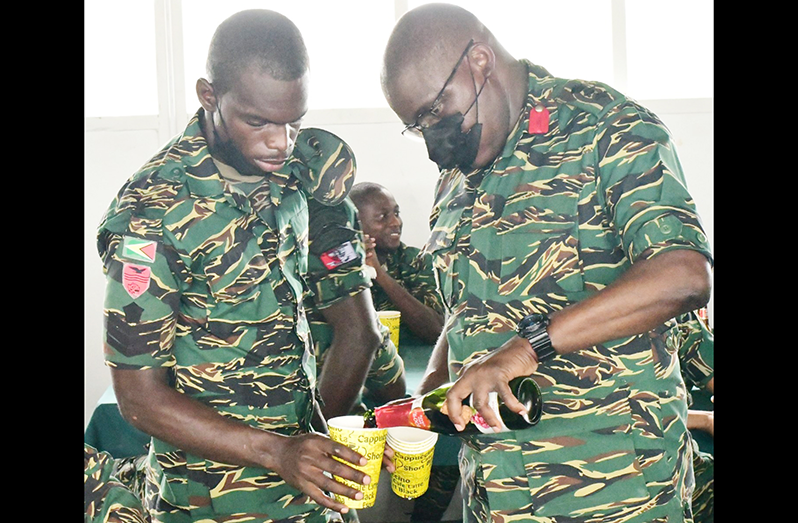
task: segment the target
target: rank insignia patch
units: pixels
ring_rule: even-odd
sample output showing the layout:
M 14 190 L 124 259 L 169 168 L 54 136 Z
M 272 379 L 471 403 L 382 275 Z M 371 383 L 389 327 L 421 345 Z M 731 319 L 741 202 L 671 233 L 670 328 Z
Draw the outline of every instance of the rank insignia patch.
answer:
M 147 266 L 128 263 L 123 264 L 122 281 L 123 286 L 128 294 L 134 299 L 138 298 L 148 289 L 151 277 L 151 269 Z
M 320 258 L 327 269 L 333 269 L 350 261 L 354 260 L 358 257 L 351 243 L 348 241 L 343 244 L 320 255 Z
M 154 262 L 156 254 L 156 242 L 133 237 L 124 236 L 121 254 L 121 257 L 135 261 L 150 263 Z

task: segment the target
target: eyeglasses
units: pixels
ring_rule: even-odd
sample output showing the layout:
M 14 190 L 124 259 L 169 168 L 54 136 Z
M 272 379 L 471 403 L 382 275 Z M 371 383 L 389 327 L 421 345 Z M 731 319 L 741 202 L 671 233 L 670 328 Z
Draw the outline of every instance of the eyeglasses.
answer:
M 471 39 L 467 45 L 440 91 L 431 105 L 429 110 L 419 113 L 414 123 L 406 125 L 402 132 L 403 136 L 416 140 L 423 140 L 422 126 L 420 123 L 421 120 L 430 116 L 437 117 L 440 109 L 440 104 L 444 91 L 455 75 L 461 63 L 474 43 L 474 39 Z

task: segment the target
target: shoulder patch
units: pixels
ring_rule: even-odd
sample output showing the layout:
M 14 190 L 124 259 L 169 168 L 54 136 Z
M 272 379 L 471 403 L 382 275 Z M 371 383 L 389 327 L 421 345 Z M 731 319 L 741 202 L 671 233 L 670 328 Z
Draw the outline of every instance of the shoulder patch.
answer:
M 335 248 L 321 254 L 320 258 L 325 267 L 330 270 L 356 259 L 358 256 L 351 242 L 348 241 Z
M 126 291 L 133 299 L 137 299 L 148 289 L 151 277 L 151 269 L 147 266 L 128 263 L 123 264 L 122 282 L 123 286 Z
M 151 240 L 145 240 L 138 238 L 128 236 L 124 236 L 122 248 L 120 255 L 123 258 L 138 262 L 153 263 L 156 256 L 156 242 Z

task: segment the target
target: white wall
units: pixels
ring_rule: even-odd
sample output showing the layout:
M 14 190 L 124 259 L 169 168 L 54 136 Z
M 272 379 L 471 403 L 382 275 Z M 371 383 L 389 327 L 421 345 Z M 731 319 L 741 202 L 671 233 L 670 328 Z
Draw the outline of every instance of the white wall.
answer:
M 102 307 L 105 282 L 94 242 L 96 228 L 105 209 L 123 182 L 168 139 L 156 118 L 87 119 L 85 138 L 85 215 L 84 238 L 85 271 L 84 426 L 89 420 L 97 401 L 110 384 L 110 374 L 103 362 L 101 343 L 102 329 Z M 405 225 L 403 239 L 408 244 L 419 245 L 424 242 L 429 231 L 428 220 L 437 173 L 435 165 L 427 159 L 425 145 L 401 137 L 399 119 L 388 109 L 310 111 L 304 125 L 323 127 L 343 138 L 355 150 L 358 167 L 357 181 L 372 181 L 382 184 L 392 191 L 401 207 Z M 674 134 L 678 151 L 691 189 L 703 218 L 710 240 L 714 240 L 713 217 L 713 124 L 711 99 L 642 102 L 661 117 Z

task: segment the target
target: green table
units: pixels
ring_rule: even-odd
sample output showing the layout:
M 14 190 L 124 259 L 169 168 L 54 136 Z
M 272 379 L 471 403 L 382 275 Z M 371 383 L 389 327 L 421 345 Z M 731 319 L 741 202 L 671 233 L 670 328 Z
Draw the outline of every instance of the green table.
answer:
M 135 428 L 122 418 L 112 387 L 109 387 L 100 399 L 94 410 L 88 425 L 84 433 L 84 442 L 101 451 L 106 451 L 115 458 L 122 458 L 140 455 L 146 452 L 146 446 L 150 440 L 150 436 Z

